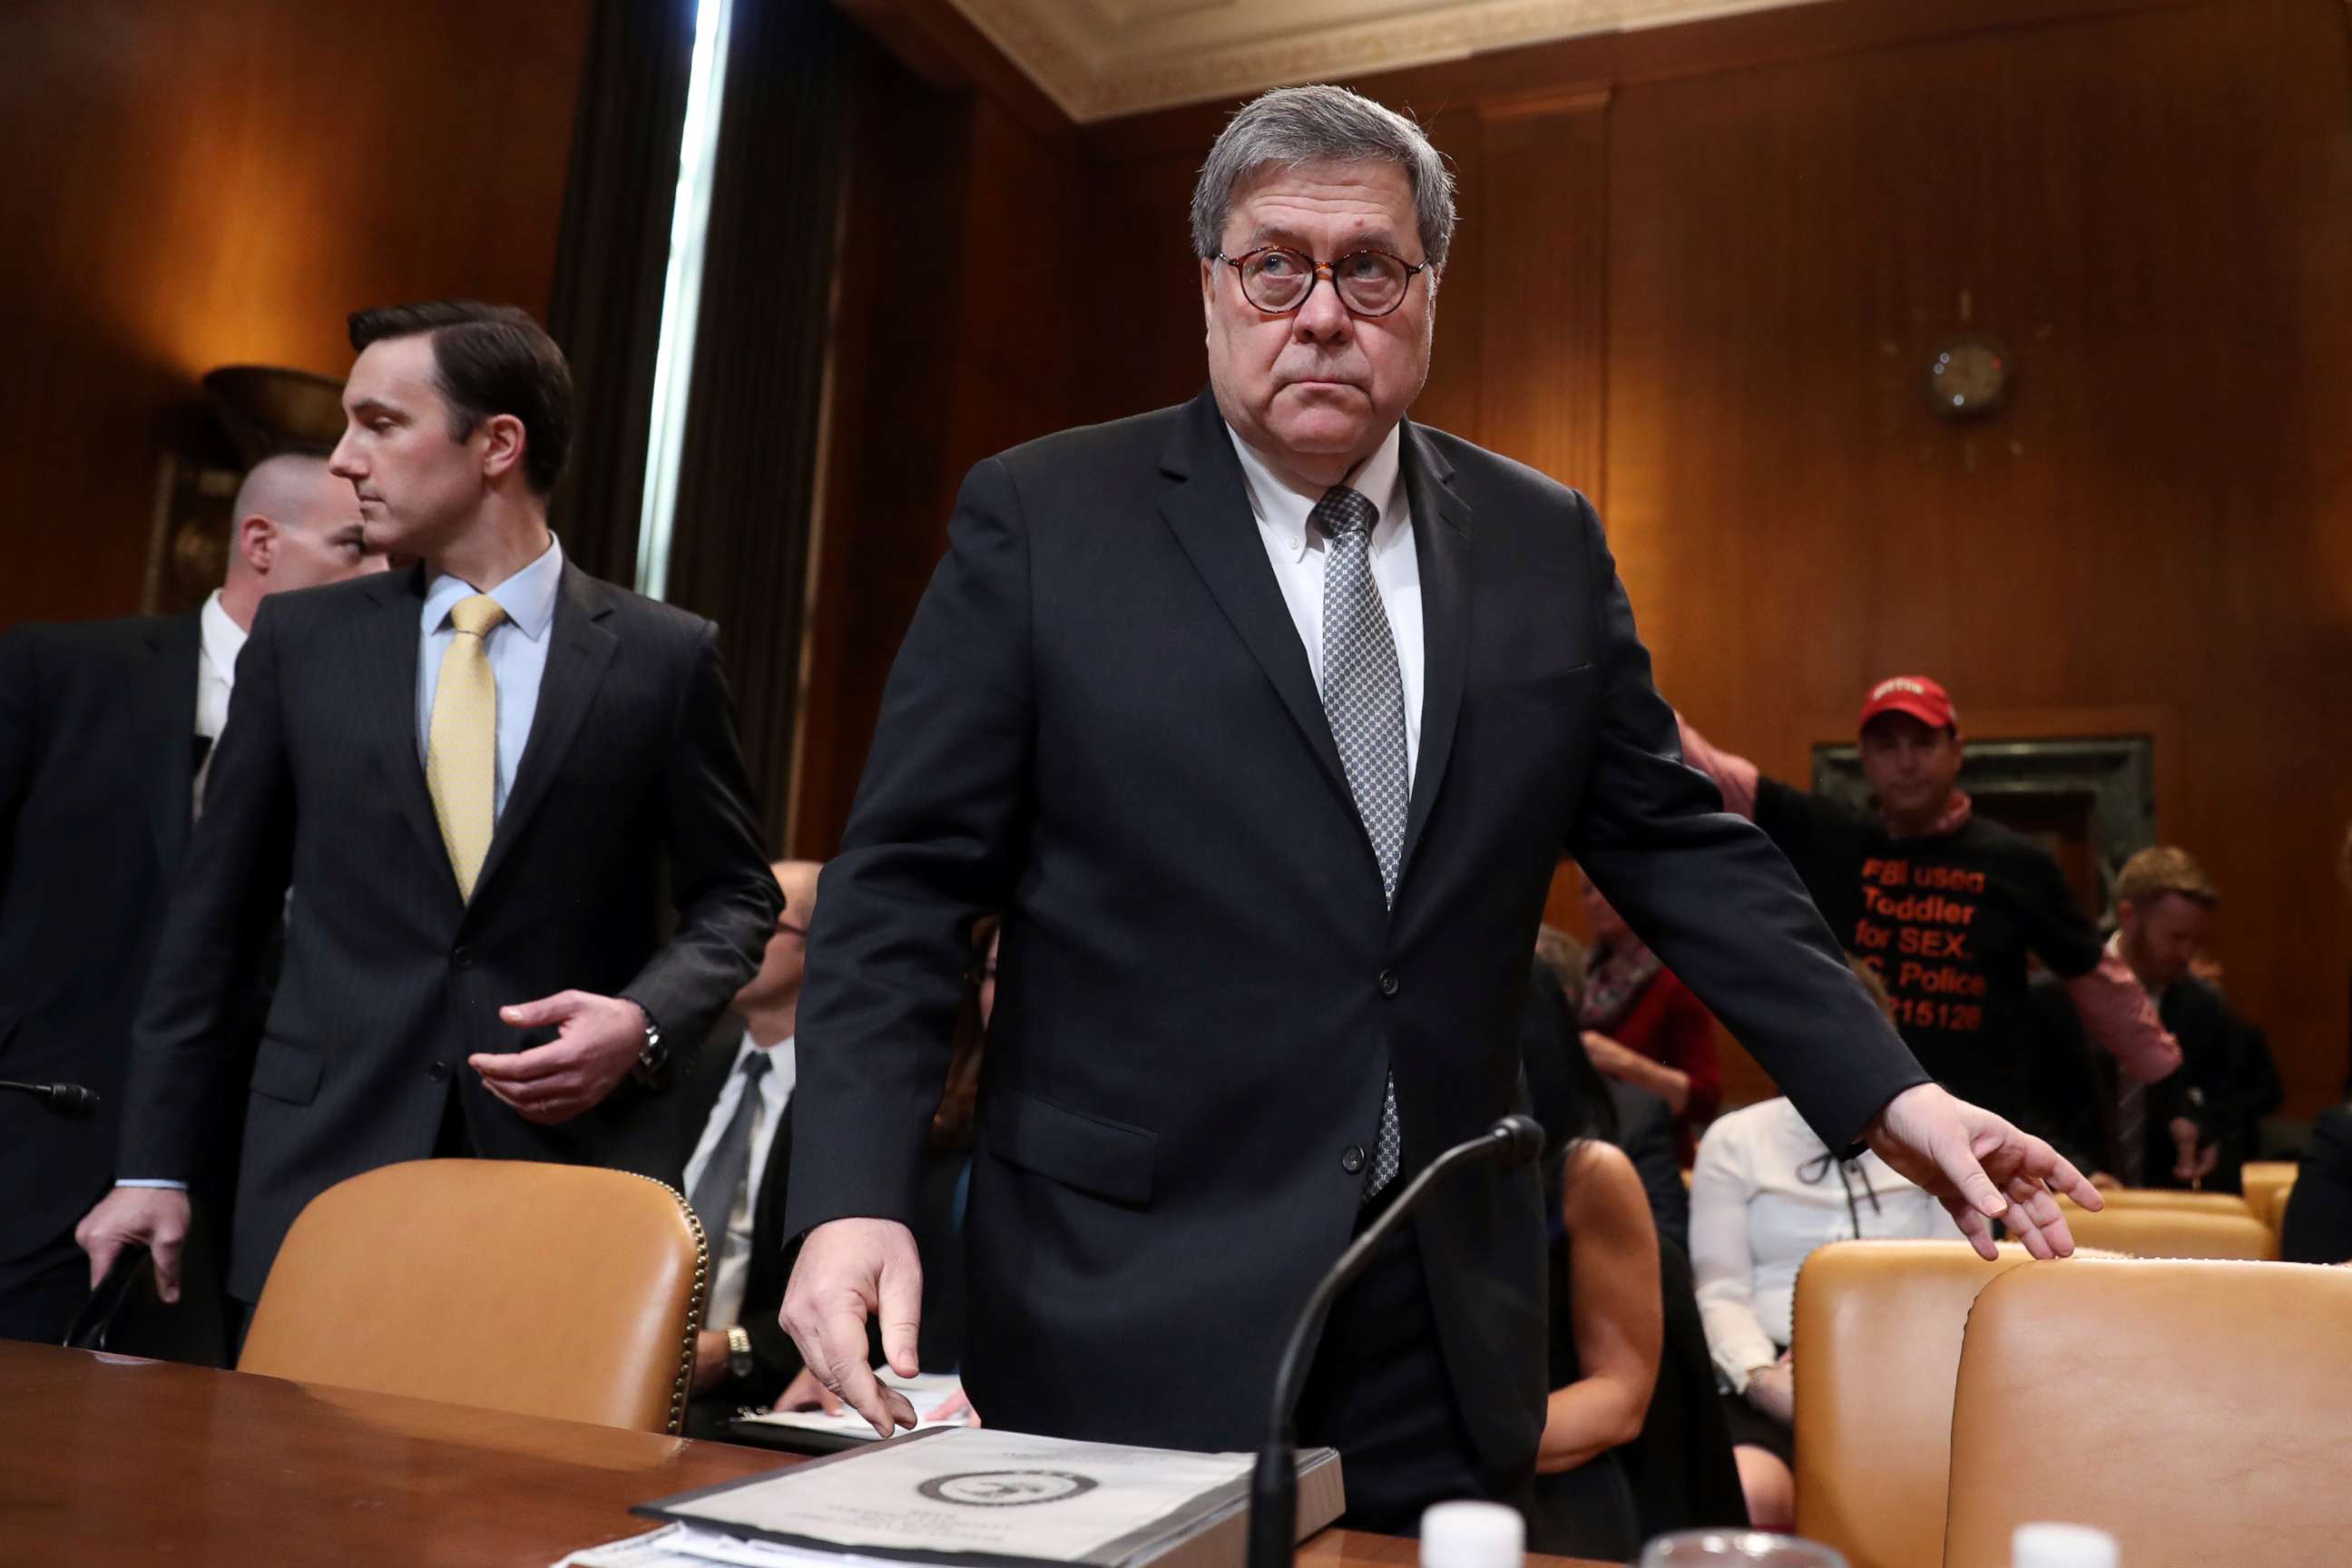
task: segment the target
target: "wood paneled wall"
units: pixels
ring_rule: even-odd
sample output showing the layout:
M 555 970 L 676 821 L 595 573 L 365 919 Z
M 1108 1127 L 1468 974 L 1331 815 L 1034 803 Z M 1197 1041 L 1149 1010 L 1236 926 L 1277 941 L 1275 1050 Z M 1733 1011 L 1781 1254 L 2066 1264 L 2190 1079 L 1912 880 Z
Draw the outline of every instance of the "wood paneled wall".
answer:
M 341 376 L 350 362 L 343 319 L 354 307 L 425 296 L 476 294 L 545 310 L 551 274 L 589 0 L 526 0 L 501 5 L 425 0 L 389 8 L 345 0 L 211 0 L 194 5 L 131 0 L 16 0 L 0 9 L 0 478 L 5 480 L 10 569 L 0 576 L 0 622 L 130 614 L 138 610 L 160 454 L 175 410 L 196 399 L 195 378 L 222 363 L 270 363 Z
M 1666 693 L 1723 744 L 1801 780 L 1815 740 L 1845 738 L 1863 686 L 1897 669 L 1937 673 L 1981 725 L 2159 722 L 2159 831 L 2198 852 L 2226 892 L 2219 946 L 2238 1005 L 2269 1027 L 2299 1113 L 2341 1094 L 2352 911 L 2331 868 L 2352 809 L 2352 49 L 2343 0 L 1831 0 L 1718 22 L 1566 43 L 1376 78 L 1358 85 L 1421 112 L 1460 174 L 1464 217 L 1440 298 L 1435 363 L 1416 416 L 1535 464 L 1600 500 Z M 1185 398 L 1202 380 L 1197 292 L 1182 226 L 1191 178 L 1228 105 L 1173 110 L 1062 135 L 982 93 L 896 134 L 905 178 L 940 180 L 960 217 L 920 218 L 925 195 L 891 195 L 892 231 L 955 236 L 963 259 L 927 303 L 894 289 L 868 315 L 913 342 L 868 359 L 869 392 L 836 434 L 877 487 L 849 513 L 829 508 L 832 586 L 855 607 L 813 671 L 847 691 L 835 723 L 810 741 L 800 844 L 821 854 L 839 827 L 882 673 L 940 541 L 953 478 L 992 445 Z M 1985 425 L 1956 426 L 1929 413 L 1916 387 L 1930 343 L 1964 324 L 2003 338 L 2020 363 L 2012 406 Z M 1102 263 L 1105 290 L 1085 302 L 1001 291 L 1005 261 L 1068 225 Z M 1734 1096 L 1770 1092 L 1752 1064 L 1737 1065 Z M 1075 180 L 1076 209 L 1039 182 Z

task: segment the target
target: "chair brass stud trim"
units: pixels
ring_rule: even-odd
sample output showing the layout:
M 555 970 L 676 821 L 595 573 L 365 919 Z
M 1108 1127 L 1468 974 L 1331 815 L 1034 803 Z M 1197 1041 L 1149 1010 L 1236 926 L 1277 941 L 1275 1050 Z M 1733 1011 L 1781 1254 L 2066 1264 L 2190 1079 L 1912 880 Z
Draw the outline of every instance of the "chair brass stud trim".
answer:
M 710 1252 L 707 1234 L 690 1202 L 676 1188 L 653 1177 L 626 1172 L 660 1188 L 675 1201 L 692 1235 L 696 1251 L 695 1279 L 689 1300 L 678 1368 L 673 1385 L 667 1435 L 680 1435 L 690 1392 L 696 1349 L 710 1282 Z

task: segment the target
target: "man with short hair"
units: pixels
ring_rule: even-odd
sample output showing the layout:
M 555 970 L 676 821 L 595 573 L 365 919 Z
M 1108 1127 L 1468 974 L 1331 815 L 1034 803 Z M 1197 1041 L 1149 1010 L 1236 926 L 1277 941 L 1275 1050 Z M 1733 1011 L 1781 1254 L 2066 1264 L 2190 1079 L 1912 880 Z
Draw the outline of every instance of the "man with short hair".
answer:
M 1989 1215 L 2011 1215 L 2041 1255 L 2071 1247 L 2045 1179 L 2097 1198 L 2046 1146 L 1934 1088 L 1868 1001 L 1780 855 L 1676 757 L 1675 733 L 1591 505 L 1549 479 L 1403 417 L 1423 384 L 1454 219 L 1451 174 L 1414 124 L 1342 88 L 1271 91 L 1237 112 L 1209 153 L 1192 205 L 1210 387 L 1189 405 L 1050 437 L 980 463 L 965 482 L 940 564 L 899 653 L 843 851 L 828 865 L 802 1011 L 789 1229 L 805 1234 L 783 1315 L 811 1367 L 884 1430 L 912 1414 L 867 1368 L 865 1323 L 877 1315 L 892 1365 L 913 1370 L 922 1266 L 909 1227 L 920 1143 L 948 1063 L 963 934 L 982 910 L 1003 910 L 1000 980 L 971 1180 L 966 1386 L 991 1423 L 1011 1429 L 1213 1450 L 1256 1446 L 1280 1348 L 1320 1275 L 1436 1155 L 1516 1109 L 1533 933 L 1559 858 L 1570 849 L 1636 928 L 1782 1080 L 1833 1147 L 1864 1137 L 1961 1210 L 1990 1253 Z M 1482 1163 L 1438 1184 L 1321 1327 L 1297 1430 L 1343 1452 L 1352 1521 L 1410 1530 L 1429 1500 L 1522 1492 L 1546 1409 L 1545 1225 L 1534 1171 Z
M 383 558 L 367 550 L 353 497 L 318 458 L 284 455 L 265 458 L 246 476 L 234 501 L 226 581 L 192 614 L 78 625 L 19 626 L 0 639 L 0 963 L 6 979 L 0 1046 L 10 1079 L 78 1081 L 100 1096 L 94 1121 L 66 1121 L 23 1094 L 0 1095 L 0 1190 L 17 1196 L 0 1210 L 0 1336 L 55 1342 L 64 1336 L 87 1294 L 86 1260 L 73 1241 L 75 1223 L 104 1193 L 112 1175 L 134 1005 L 228 707 L 240 650 L 264 596 L 383 570 Z M 233 1150 L 208 1142 L 194 1171 L 209 1199 L 222 1199 Z M 232 1042 L 248 1045 L 255 999 L 248 995 Z
M 662 1086 L 670 1040 L 698 1040 L 755 964 L 782 900 L 761 846 L 710 623 L 590 578 L 565 562 L 545 516 L 572 429 L 571 379 L 561 351 L 525 313 L 509 308 L 446 302 L 359 312 L 334 472 L 353 488 L 370 544 L 416 562 L 409 570 L 267 603 L 256 621 L 197 833 L 140 1008 L 116 1185 L 79 1230 L 95 1279 L 127 1241 L 149 1245 L 165 1297 L 174 1292 L 188 1176 L 207 1093 L 230 1068 L 222 1026 L 268 927 L 287 910 L 283 964 L 250 1080 L 228 1290 L 255 1300 L 285 1232 L 309 1200 L 340 1180 L 394 1162 L 447 1153 L 597 1163 L 615 1146 L 645 1097 Z M 658 891 L 667 885 L 676 932 L 661 937 Z
M 2073 1010 L 2044 1001 L 2041 1018 L 2056 1068 L 2072 1068 L 2071 1079 L 2053 1070 L 2060 1131 L 2056 1141 L 2104 1185 L 2240 1191 L 2243 1162 L 2258 1153 L 2259 1121 L 2283 1100 L 2284 1089 L 2262 1031 L 2237 1016 L 2216 989 L 2190 972 L 2210 937 L 2220 894 L 2195 858 L 2182 847 L 2157 845 L 2133 854 L 2119 871 L 2115 889 L 2118 924 L 2105 952 L 2126 966 L 2182 1048 L 2180 1069 L 2152 1085 L 2136 1083 L 2106 1053 L 2086 1052 Z
M 1832 928 L 1887 986 L 1901 1035 L 1936 1082 L 2021 1124 L 2037 1121 L 2029 953 L 2060 979 L 2094 1039 L 2137 1081 L 2152 1084 L 2179 1068 L 2181 1054 L 2121 959 L 2104 952 L 2051 856 L 2021 836 L 1979 815 L 1958 780 L 1966 755 L 1957 708 L 1941 684 L 1925 676 L 1904 675 L 1879 681 L 1865 694 L 1858 721 L 1862 768 L 1874 794 L 1868 812 L 1762 776 L 1754 763 L 1717 749 L 1683 721 L 1684 754 L 1717 782 L 1730 808 L 1753 819 L 1788 857 Z

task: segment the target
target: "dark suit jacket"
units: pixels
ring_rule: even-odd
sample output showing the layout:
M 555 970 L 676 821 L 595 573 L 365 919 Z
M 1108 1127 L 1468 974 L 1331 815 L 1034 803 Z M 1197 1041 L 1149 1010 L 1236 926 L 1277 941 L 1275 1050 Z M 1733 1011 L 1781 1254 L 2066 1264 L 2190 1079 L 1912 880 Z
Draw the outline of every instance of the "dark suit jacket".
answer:
M 782 900 L 761 847 L 710 624 L 565 567 L 531 732 L 471 902 L 461 901 L 425 787 L 415 728 L 422 568 L 266 599 L 241 658 L 229 721 L 210 766 L 205 810 L 169 914 L 137 1025 L 120 1175 L 181 1178 L 194 1155 L 203 1095 L 226 1066 L 220 1038 L 226 1001 L 282 908 L 287 921 L 282 972 L 251 1072 L 229 1289 L 256 1297 L 284 1233 L 310 1197 L 348 1175 L 431 1153 L 454 1085 L 475 1149 L 485 1156 L 592 1163 L 602 1158 L 646 1093 L 630 1080 L 587 1114 L 547 1129 L 527 1123 L 488 1093 L 464 1058 L 545 1044 L 553 1030 L 518 1031 L 498 1021 L 499 1006 L 572 988 L 634 998 L 673 1039 L 698 1040 L 755 964 Z M 666 942 L 658 930 L 665 872 L 678 926 Z
M 1406 426 L 1402 450 L 1427 645 L 1421 741 L 1393 911 L 1349 792 L 1302 645 L 1268 565 L 1229 436 L 1207 394 L 1187 405 L 1054 437 L 984 461 L 966 479 L 940 565 L 899 653 L 843 851 L 826 868 L 801 1017 L 800 1117 L 788 1224 L 911 1211 L 918 1148 L 948 1064 L 962 935 L 981 910 L 1005 910 L 999 988 L 981 1090 L 970 1214 L 968 1387 L 991 1423 L 1019 1430 L 1209 1449 L 1255 1446 L 1279 1346 L 1315 1282 L 1350 1238 L 1387 1073 L 1395 1074 L 1406 1176 L 1516 1105 L 1531 942 L 1564 847 L 1675 970 L 1777 1074 L 1832 1144 L 1845 1144 L 1919 1069 L 1862 991 L 1781 855 L 1678 758 L 1674 714 L 1659 698 L 1597 519 L 1580 495 L 1449 436 Z M 1484 1166 L 1442 1184 L 1414 1228 L 1459 1405 L 1484 1458 L 1506 1471 L 1530 1462 L 1546 1395 L 1545 1234 L 1535 1171 Z
M 2200 1142 L 2219 1145 L 2216 1168 L 2204 1183 L 2208 1191 L 2242 1191 L 2243 1163 L 2258 1154 L 2260 1119 L 2276 1109 L 2284 1093 L 2262 1032 L 2231 1012 L 2220 992 L 2187 975 L 2167 988 L 2158 1009 L 2161 1024 L 2181 1043 L 2183 1065 L 2150 1089 L 2145 1131 L 2142 1184 L 2158 1189 L 2186 1185 L 2173 1173 L 2178 1153 L 2168 1122 L 2184 1114 L 2200 1126 Z M 2079 1016 L 2062 987 L 2044 981 L 2032 988 L 2037 1114 L 2050 1126 L 2052 1141 L 2085 1172 L 2119 1170 L 2114 1118 L 2119 1068 L 2113 1054 L 2087 1044 Z
M 2352 1103 L 2330 1108 L 2315 1119 L 2282 1222 L 2281 1252 L 2286 1261 L 2334 1265 L 2352 1261 Z
M 101 1097 L 94 1121 L 68 1121 L 22 1095 L 0 1095 L 0 1300 L 10 1299 L 35 1276 L 61 1269 L 75 1284 L 65 1317 L 78 1305 L 83 1266 L 72 1229 L 112 1181 L 135 1003 L 161 928 L 171 880 L 186 849 L 192 815 L 199 616 L 17 627 L 0 639 L 0 1079 L 79 1081 Z
M 730 1380 L 696 1400 L 726 1415 L 741 1405 L 764 1405 L 773 1401 L 803 1364 L 796 1348 L 777 1320 L 782 1299 L 799 1247 L 783 1233 L 783 1205 L 793 1133 L 793 1100 L 788 1100 L 784 1120 L 777 1129 L 764 1166 L 753 1175 L 753 1247 L 739 1321 L 751 1341 L 755 1367 L 749 1378 Z M 723 1015 L 704 1042 L 681 1065 L 678 1079 L 658 1121 L 664 1131 L 664 1152 L 653 1174 L 685 1192 L 685 1170 L 703 1133 L 744 1038 L 745 1020 L 731 1011 Z M 714 1280 L 724 1237 L 709 1237 Z M 707 1322 L 706 1327 L 724 1330 L 730 1324 Z

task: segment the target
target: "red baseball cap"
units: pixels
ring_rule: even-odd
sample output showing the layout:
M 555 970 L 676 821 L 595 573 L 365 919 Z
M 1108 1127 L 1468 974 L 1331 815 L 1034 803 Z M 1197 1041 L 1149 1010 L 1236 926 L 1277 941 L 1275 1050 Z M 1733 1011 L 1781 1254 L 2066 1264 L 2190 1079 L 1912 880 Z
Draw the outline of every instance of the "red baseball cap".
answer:
M 1879 681 L 1869 691 L 1861 709 L 1858 728 L 1866 728 L 1874 719 L 1888 713 L 1904 713 L 1935 729 L 1949 728 L 1958 732 L 1958 712 L 1944 687 L 1926 676 L 1896 676 Z

